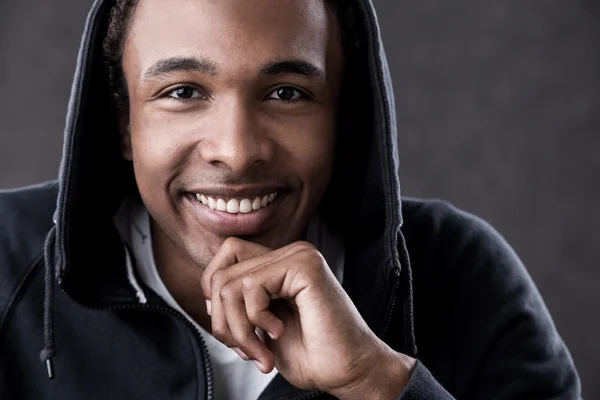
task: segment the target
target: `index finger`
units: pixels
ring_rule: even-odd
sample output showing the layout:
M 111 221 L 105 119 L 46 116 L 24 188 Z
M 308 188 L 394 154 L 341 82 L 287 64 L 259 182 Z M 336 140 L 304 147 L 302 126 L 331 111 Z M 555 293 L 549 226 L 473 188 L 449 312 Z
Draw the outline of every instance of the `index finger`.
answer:
M 273 250 L 258 244 L 233 237 L 226 239 L 204 271 L 201 278 L 201 286 L 203 294 L 207 299 L 211 298 L 211 290 L 212 278 L 215 272 L 219 270 L 255 257 L 259 257 L 272 251 Z

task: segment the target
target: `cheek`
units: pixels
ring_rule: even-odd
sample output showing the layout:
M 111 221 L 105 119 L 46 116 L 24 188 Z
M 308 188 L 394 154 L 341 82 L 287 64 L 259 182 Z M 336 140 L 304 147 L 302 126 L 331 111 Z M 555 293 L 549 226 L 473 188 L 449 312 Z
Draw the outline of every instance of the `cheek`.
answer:
M 156 189 L 160 187 L 164 190 L 165 186 L 177 172 L 185 159 L 185 155 L 188 150 L 185 145 L 181 135 L 174 129 L 174 125 L 164 118 L 157 118 L 150 113 L 132 118 L 132 140 L 133 162 L 136 177 L 140 191 L 151 188 Z
M 147 137 L 148 132 L 138 130 L 132 137 L 133 159 L 133 165 L 138 188 L 143 198 L 155 198 L 159 192 L 158 189 L 162 186 L 160 177 L 168 168 L 170 158 L 165 156 L 165 151 L 159 142 L 150 140 Z
M 326 186 L 329 180 L 335 156 L 335 136 L 336 130 L 335 119 L 328 115 L 324 115 L 320 118 L 316 118 L 309 121 L 299 129 L 287 145 L 286 153 L 291 154 L 297 172 L 306 185 L 311 186 L 311 190 L 316 189 L 315 186 Z

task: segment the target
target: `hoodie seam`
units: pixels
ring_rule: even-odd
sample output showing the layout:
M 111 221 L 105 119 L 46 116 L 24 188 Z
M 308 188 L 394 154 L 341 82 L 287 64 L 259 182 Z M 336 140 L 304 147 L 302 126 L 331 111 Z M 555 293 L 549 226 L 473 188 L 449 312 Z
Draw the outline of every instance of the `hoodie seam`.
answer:
M 104 3 L 101 1 L 96 1 L 93 5 L 84 29 L 84 34 L 81 41 L 81 48 L 83 49 L 79 57 L 75 74 L 75 78 L 71 93 L 71 98 L 77 99 L 69 105 L 68 122 L 64 141 L 63 154 L 71 155 L 73 149 L 78 148 L 78 136 L 73 133 L 79 130 L 82 123 L 80 117 L 83 107 L 83 99 L 88 91 L 88 83 L 89 77 L 84 73 L 90 69 L 91 59 L 90 54 L 93 47 L 93 37 L 98 34 L 95 29 L 96 23 Z M 60 220 L 60 227 L 59 231 L 66 230 L 68 215 L 68 210 L 70 210 L 72 201 L 71 194 L 73 190 L 72 185 L 72 179 L 73 157 L 67 156 L 61 169 L 59 178 L 61 182 L 57 202 Z M 61 278 L 69 268 L 68 258 L 64 256 L 68 253 L 67 245 L 63 235 L 57 235 L 57 241 L 60 257 L 63 262 L 59 263 L 58 267 L 59 275 Z
M 7 304 L 5 311 L 0 320 L 0 344 L 5 332 L 5 328 L 12 317 L 15 307 L 20 301 L 27 290 L 41 269 L 40 262 L 43 258 L 43 251 L 31 262 L 28 264 L 31 264 L 27 271 L 20 280 L 16 288 Z
M 401 200 L 397 202 L 395 197 L 399 197 L 399 189 L 393 184 L 390 163 L 393 164 L 393 156 L 388 149 L 395 147 L 390 145 L 391 128 L 390 96 L 386 87 L 384 78 L 385 72 L 381 56 L 378 52 L 382 45 L 379 31 L 375 22 L 375 12 L 369 3 L 361 0 L 369 42 L 368 50 L 370 63 L 371 77 L 375 81 L 374 97 L 378 104 L 374 111 L 379 115 L 380 130 L 384 133 L 378 141 L 378 153 L 386 155 L 379 158 L 380 167 L 383 174 L 381 178 L 384 194 L 386 209 L 390 214 L 386 219 L 386 225 L 384 235 L 388 254 L 385 258 L 390 260 L 386 262 L 387 270 L 385 276 L 386 280 L 397 271 L 400 276 L 404 267 L 401 262 L 398 246 L 403 243 L 398 234 L 401 228 Z M 386 290 L 390 290 L 389 294 L 379 301 L 384 310 L 378 319 L 383 324 L 377 329 L 385 330 L 394 303 L 398 295 L 393 288 L 388 289 L 386 284 Z
M 390 176 L 390 152 L 385 150 L 390 147 L 389 139 L 390 127 L 389 97 L 386 90 L 381 85 L 385 85 L 382 72 L 382 65 L 381 58 L 377 51 L 381 46 L 379 34 L 377 27 L 373 24 L 374 18 L 373 11 L 370 5 L 362 1 L 363 6 L 369 31 L 368 34 L 371 44 L 369 51 L 370 55 L 370 59 L 375 64 L 371 71 L 375 76 L 377 101 L 380 103 L 378 107 L 382 125 L 382 129 L 385 133 L 382 137 L 382 142 L 380 146 L 383 147 L 385 157 L 383 162 L 381 162 L 385 176 L 382 177 L 383 184 L 387 189 L 386 197 L 385 195 L 388 210 L 392 213 L 392 218 L 388 219 L 386 233 L 391 233 L 396 223 L 398 208 L 398 204 L 395 204 L 393 186 Z M 388 238 L 388 243 L 389 249 L 393 252 L 391 258 L 399 262 L 399 254 L 397 250 L 397 233 L 395 234 L 390 234 Z

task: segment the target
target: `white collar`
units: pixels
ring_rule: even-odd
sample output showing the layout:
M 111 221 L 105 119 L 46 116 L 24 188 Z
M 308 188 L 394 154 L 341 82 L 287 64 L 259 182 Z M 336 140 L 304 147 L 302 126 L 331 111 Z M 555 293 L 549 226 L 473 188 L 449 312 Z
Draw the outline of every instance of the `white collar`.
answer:
M 171 306 L 187 316 L 168 291 L 158 273 L 152 251 L 152 241 L 149 214 L 144 204 L 127 199 L 121 205 L 113 220 L 125 244 L 126 262 L 128 277 L 140 303 L 147 303 L 146 296 L 138 282 L 133 267 L 132 258 L 135 259 L 136 271 L 144 283 L 158 294 Z M 344 245 L 341 238 L 333 235 L 318 216 L 314 217 L 309 224 L 306 234 L 306 240 L 314 245 L 321 253 L 334 273 L 338 281 L 342 284 L 344 275 Z

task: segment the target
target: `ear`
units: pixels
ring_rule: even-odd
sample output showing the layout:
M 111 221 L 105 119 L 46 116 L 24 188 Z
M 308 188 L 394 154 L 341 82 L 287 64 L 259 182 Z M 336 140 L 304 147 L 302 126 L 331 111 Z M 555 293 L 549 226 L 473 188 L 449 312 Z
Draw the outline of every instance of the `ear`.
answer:
M 133 155 L 132 149 L 131 132 L 130 122 L 128 113 L 120 112 L 118 119 L 119 119 L 118 123 L 120 138 L 122 155 L 125 160 L 132 161 Z

